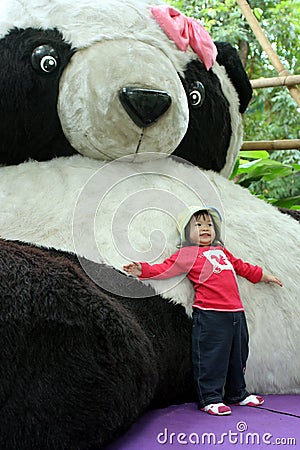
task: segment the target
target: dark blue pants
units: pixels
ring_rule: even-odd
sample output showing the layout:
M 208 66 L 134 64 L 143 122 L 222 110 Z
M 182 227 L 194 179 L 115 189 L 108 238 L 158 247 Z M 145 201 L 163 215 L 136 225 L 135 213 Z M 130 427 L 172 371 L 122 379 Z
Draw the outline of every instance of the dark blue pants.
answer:
M 192 342 L 192 358 L 194 378 L 199 400 L 199 409 L 211 403 L 225 402 L 229 404 L 236 403 L 245 399 L 249 394 L 246 388 L 244 375 L 248 353 L 248 342 L 249 340 L 246 320 L 244 312 L 232 312 L 206 311 L 194 308 L 193 315 Z

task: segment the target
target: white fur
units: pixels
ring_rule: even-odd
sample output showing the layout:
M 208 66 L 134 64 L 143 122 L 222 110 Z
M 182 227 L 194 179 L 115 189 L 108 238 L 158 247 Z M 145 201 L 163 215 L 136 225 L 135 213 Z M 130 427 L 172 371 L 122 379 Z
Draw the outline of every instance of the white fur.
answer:
M 172 63 L 161 51 L 146 43 L 128 39 L 103 41 L 81 50 L 76 53 L 66 68 L 61 78 L 58 106 L 58 112 L 65 135 L 74 148 L 84 155 L 99 159 L 115 159 L 121 156 L 152 151 L 159 153 L 171 153 L 179 144 L 186 132 L 189 119 L 187 97 L 177 73 Z M 143 130 L 134 123 L 121 105 L 119 97 L 119 91 L 127 86 L 167 91 L 172 99 L 171 105 L 164 115 L 155 123 Z
M 226 245 L 235 255 L 263 267 L 283 280 L 284 288 L 263 284 L 253 285 L 243 278 L 239 281 L 242 298 L 246 309 L 250 331 L 251 354 L 248 362 L 247 376 L 249 389 L 266 393 L 300 393 L 300 321 L 299 280 L 300 259 L 299 248 L 299 225 L 291 218 L 280 213 L 273 207 L 254 197 L 247 191 L 211 171 L 204 172 L 195 167 L 187 166 L 169 159 L 134 164 L 123 161 L 105 163 L 78 156 L 42 163 L 30 162 L 14 167 L 1 168 L 0 195 L 0 227 L 2 237 L 22 240 L 65 250 L 76 251 L 81 255 L 96 261 L 103 261 L 119 270 L 127 260 L 161 261 L 177 249 L 178 238 L 176 227 L 176 215 L 185 205 L 198 203 L 218 206 L 224 217 L 224 235 Z M 164 296 L 183 304 L 190 314 L 193 291 L 188 279 L 179 280 L 149 281 L 151 285 Z

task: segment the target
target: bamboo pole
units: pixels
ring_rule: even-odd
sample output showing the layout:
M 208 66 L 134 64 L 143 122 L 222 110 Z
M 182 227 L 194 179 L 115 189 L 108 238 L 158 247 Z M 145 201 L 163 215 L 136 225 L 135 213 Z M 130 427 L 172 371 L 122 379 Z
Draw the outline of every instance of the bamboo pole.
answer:
M 246 0 L 237 0 L 237 2 L 249 24 L 252 30 L 262 47 L 268 56 L 272 64 L 279 74 L 281 76 L 290 76 L 290 73 L 283 65 L 275 51 L 273 49 L 269 41 L 266 37 L 260 25 L 252 11 L 251 8 Z M 300 90 L 295 86 L 287 86 L 292 96 L 296 102 L 300 108 Z
M 296 75 L 292 76 L 281 77 L 263 78 L 262 78 L 251 80 L 250 81 L 251 84 L 253 89 L 265 88 L 268 87 L 287 86 L 291 86 L 295 85 L 300 84 L 300 75 Z
M 287 140 L 253 141 L 244 141 L 243 146 L 242 144 L 241 150 L 266 150 L 271 151 L 280 150 L 295 149 L 299 149 L 300 147 L 300 139 L 289 139 L 291 140 Z

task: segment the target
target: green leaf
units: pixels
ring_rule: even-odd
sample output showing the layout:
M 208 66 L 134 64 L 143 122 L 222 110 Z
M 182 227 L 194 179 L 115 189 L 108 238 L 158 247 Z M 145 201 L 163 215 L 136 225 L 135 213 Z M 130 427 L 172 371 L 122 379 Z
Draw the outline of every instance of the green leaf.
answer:
M 261 160 L 251 161 L 246 164 L 240 165 L 235 175 L 237 180 L 236 182 L 241 185 L 247 188 L 254 182 L 261 181 L 270 181 L 283 178 L 294 173 L 294 166 L 285 164 L 279 162 L 275 160 L 267 159 Z
M 300 196 L 294 196 L 296 197 L 283 198 L 278 200 L 274 199 L 275 201 L 271 203 L 274 205 L 274 206 L 287 208 L 290 209 L 300 209 L 300 204 L 299 206 L 300 200 Z
M 239 153 L 239 154 L 241 158 L 250 159 L 266 159 L 270 157 L 269 153 L 266 151 L 251 151 L 241 150 Z
M 235 163 L 233 170 L 230 176 L 230 180 L 233 180 L 236 175 L 239 168 L 240 163 L 240 159 L 238 158 Z
M 249 161 L 251 162 L 247 161 L 244 163 L 240 164 L 240 166 L 238 170 L 238 174 L 241 173 L 249 173 L 252 168 L 258 166 L 261 160 L 259 159 L 260 160 Z
M 300 171 L 300 164 L 290 164 L 290 166 L 292 166 L 296 172 Z
M 263 10 L 260 8 L 253 8 L 253 12 L 255 16 L 258 20 L 262 20 L 261 19 L 263 15 Z
M 258 177 L 262 178 L 268 176 L 270 180 L 276 178 L 279 176 L 283 177 L 289 175 L 294 172 L 294 168 L 290 165 L 284 164 L 274 160 L 268 159 L 263 160 L 259 160 L 250 162 L 239 167 L 237 174 L 242 174 L 242 173 L 246 174 L 250 177 Z

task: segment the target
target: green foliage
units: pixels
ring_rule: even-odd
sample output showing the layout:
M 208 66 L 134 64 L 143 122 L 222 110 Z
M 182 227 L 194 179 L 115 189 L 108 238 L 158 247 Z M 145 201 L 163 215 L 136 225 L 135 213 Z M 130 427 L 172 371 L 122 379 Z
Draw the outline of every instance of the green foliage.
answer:
M 248 56 L 246 70 L 250 79 L 279 76 L 258 42 L 235 0 L 211 0 L 207 1 L 197 0 L 185 1 L 169 0 L 168 2 L 186 14 L 199 19 L 211 34 L 214 40 L 230 42 L 238 51 L 243 41 L 248 43 Z M 232 178 L 238 183 L 248 188 L 254 194 L 272 203 L 288 204 L 292 207 L 299 203 L 300 189 L 300 173 L 299 169 L 300 159 L 299 150 L 279 151 L 262 156 L 256 152 L 254 158 L 247 158 L 248 164 L 242 159 L 246 157 L 241 154 L 240 166 L 236 165 Z M 244 140 L 265 140 L 296 139 L 300 138 L 300 110 L 286 87 L 255 89 L 252 100 L 244 117 Z M 263 30 L 284 66 L 293 74 L 300 74 L 300 47 L 299 43 L 300 29 L 300 1 L 270 0 L 251 0 L 251 7 Z
M 293 209 L 300 209 L 300 164 L 293 162 L 296 155 L 290 155 L 290 162 L 283 163 L 271 158 L 267 152 L 263 151 L 259 152 L 255 151 L 241 151 L 239 160 L 236 165 L 231 178 L 238 184 L 249 189 L 255 195 L 264 200 L 277 206 Z

